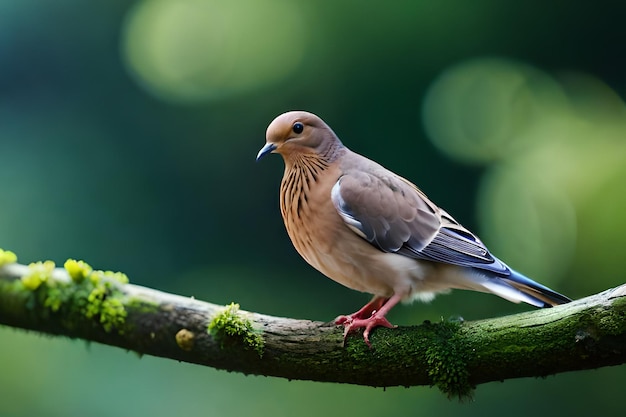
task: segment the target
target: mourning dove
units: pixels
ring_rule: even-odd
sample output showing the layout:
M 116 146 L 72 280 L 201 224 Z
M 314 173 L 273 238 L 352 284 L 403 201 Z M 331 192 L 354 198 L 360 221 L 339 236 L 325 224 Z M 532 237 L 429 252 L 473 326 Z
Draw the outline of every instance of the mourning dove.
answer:
M 462 226 L 451 216 L 428 199 L 425 194 L 412 183 L 375 162 L 349 150 L 323 120 L 309 112 L 293 111 L 278 116 L 269 126 L 266 133 L 266 143 L 258 153 L 257 161 L 269 153 L 279 153 L 284 159 L 285 169 L 280 189 L 280 209 L 289 236 L 298 253 L 311 265 L 328 277 L 352 289 L 373 294 L 373 299 L 360 310 L 348 316 L 339 316 L 334 322 L 345 326 L 345 333 L 364 327 L 363 337 L 368 346 L 370 330 L 378 326 L 393 327 L 385 316 L 398 302 L 415 299 L 430 301 L 438 293 L 461 289 L 492 293 L 516 303 L 523 302 L 539 307 L 552 307 L 572 300 L 520 274 L 492 255 L 478 237 Z

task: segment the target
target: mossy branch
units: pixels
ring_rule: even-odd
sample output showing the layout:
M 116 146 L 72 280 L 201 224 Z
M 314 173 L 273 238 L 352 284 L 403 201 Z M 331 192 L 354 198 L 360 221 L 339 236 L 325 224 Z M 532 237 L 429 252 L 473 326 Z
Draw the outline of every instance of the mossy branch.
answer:
M 626 363 L 626 285 L 558 307 L 474 322 L 440 322 L 393 329 L 379 328 L 371 335 L 372 349 L 366 346 L 360 334 L 351 335 L 344 344 L 342 328 L 329 323 L 275 317 L 243 311 L 235 304 L 225 307 L 125 283 L 124 276 L 109 272 L 95 271 L 80 262 L 68 261 L 63 269 L 40 263 L 29 266 L 11 263 L 0 267 L 0 324 L 107 344 L 136 352 L 245 373 L 305 380 L 337 382 L 383 387 L 394 386 L 435 385 L 450 396 L 467 396 L 477 384 L 513 378 L 536 376 Z

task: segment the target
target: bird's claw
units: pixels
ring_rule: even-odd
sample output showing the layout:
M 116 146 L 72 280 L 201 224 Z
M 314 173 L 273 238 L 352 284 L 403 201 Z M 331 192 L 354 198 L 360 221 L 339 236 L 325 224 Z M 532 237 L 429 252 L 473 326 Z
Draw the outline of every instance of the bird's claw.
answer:
M 340 315 L 342 316 L 338 316 L 334 321 L 335 324 L 338 325 L 347 325 L 351 323 L 354 320 L 352 316 Z
M 371 343 L 369 339 L 370 332 L 375 328 L 380 326 L 390 328 L 398 327 L 393 325 L 383 316 L 378 316 L 375 311 L 370 317 L 364 319 L 359 317 L 355 317 L 355 315 L 347 316 L 340 316 L 335 320 L 335 324 L 340 325 L 344 325 L 344 341 L 349 333 L 360 328 L 364 328 L 363 337 L 365 343 L 371 348 Z

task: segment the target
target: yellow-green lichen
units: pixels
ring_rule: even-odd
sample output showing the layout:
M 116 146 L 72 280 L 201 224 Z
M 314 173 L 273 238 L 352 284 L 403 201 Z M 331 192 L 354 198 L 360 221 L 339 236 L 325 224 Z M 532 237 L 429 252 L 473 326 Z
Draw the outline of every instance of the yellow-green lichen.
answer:
M 437 341 L 427 348 L 425 354 L 428 367 L 428 374 L 431 379 L 433 384 L 450 397 L 456 396 L 460 399 L 471 398 L 474 387 L 469 382 L 469 373 L 467 368 L 469 348 L 459 333 L 460 324 L 455 322 L 442 322 L 439 329 Z
M 16 254 L 11 251 L 6 251 L 0 248 L 0 266 L 6 265 L 7 264 L 11 264 L 17 262 L 17 258 Z
M 48 308 L 53 312 L 59 311 L 62 306 L 70 300 L 71 296 L 71 292 L 66 290 L 63 285 L 59 285 L 53 280 L 47 280 L 46 283 L 46 287 L 45 296 L 43 302 L 44 307 Z
M 264 345 L 263 338 L 253 328 L 249 319 L 239 312 L 240 304 L 232 303 L 225 307 L 224 310 L 215 316 L 208 326 L 208 332 L 218 339 L 221 339 L 222 349 L 227 342 L 240 341 L 246 349 L 253 350 L 262 357 Z
M 90 265 L 85 262 L 81 260 L 68 259 L 64 264 L 64 267 L 73 281 L 79 283 L 89 276 L 93 271 Z
M 125 323 L 127 315 L 124 305 L 121 299 L 116 297 L 107 297 L 102 303 L 100 313 L 99 312 L 100 321 L 105 331 L 110 332 L 114 329 L 117 329 L 119 334 L 124 334 L 123 327 Z
M 98 279 L 94 280 L 87 280 L 92 283 L 94 287 L 87 297 L 87 303 L 83 312 L 87 318 L 97 318 L 105 331 L 109 332 L 117 327 L 119 333 L 124 333 L 121 329 L 125 322 L 127 313 L 122 302 L 113 285 L 109 282 Z
M 95 320 L 107 332 L 116 331 L 122 335 L 127 313 L 124 304 L 124 296 L 119 286 L 128 282 L 128 278 L 125 274 L 118 272 L 93 270 L 86 262 L 69 259 L 63 264 L 71 280 L 54 279 L 55 264 L 51 261 L 33 263 L 29 265 L 29 271 L 19 281 L 25 289 L 33 294 L 30 303 L 33 309 L 39 304 L 52 313 L 60 312 L 67 315 L 79 314 L 90 320 Z
M 129 280 L 125 273 L 110 271 L 95 270 L 89 275 L 89 279 L 95 284 L 99 284 L 98 283 L 104 280 L 112 280 L 117 282 L 121 284 L 128 284 Z
M 32 263 L 28 265 L 29 271 L 27 274 L 21 277 L 21 281 L 26 288 L 32 291 L 36 290 L 44 283 L 50 280 L 53 271 L 55 267 L 55 265 L 53 261 L 48 260 L 44 262 L 38 262 Z

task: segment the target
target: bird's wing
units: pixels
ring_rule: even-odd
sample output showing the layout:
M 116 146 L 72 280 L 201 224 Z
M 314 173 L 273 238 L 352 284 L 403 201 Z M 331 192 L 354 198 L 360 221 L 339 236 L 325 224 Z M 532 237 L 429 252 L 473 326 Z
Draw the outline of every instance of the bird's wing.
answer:
M 410 257 L 463 266 L 478 268 L 504 275 L 510 274 L 508 267 L 492 256 L 480 240 L 432 202 L 415 186 L 408 181 L 380 167 L 369 172 L 361 170 L 350 170 L 340 177 L 332 189 L 331 198 L 336 209 L 347 226 L 382 251 L 397 253 Z

